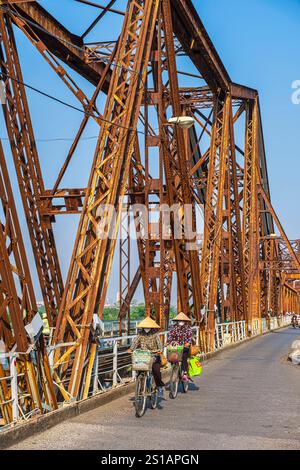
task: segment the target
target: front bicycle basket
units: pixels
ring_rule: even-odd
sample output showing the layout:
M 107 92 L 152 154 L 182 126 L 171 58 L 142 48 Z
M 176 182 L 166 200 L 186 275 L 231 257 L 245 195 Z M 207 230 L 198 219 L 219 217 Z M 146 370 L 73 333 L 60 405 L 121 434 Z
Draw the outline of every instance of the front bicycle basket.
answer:
M 183 346 L 169 346 L 167 350 L 167 360 L 171 363 L 177 363 L 182 361 L 183 349 L 184 349 Z
M 152 370 L 153 360 L 153 355 L 150 351 L 142 350 L 135 350 L 132 355 L 132 369 L 135 371 L 150 371 Z

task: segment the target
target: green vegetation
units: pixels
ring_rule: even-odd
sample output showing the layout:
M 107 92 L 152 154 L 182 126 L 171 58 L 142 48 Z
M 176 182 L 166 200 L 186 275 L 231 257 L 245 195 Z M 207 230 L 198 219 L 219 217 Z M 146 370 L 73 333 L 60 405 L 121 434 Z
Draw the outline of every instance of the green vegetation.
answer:
M 38 308 L 38 312 L 41 316 L 42 317 L 45 312 L 45 308 L 46 307 L 42 306 Z
M 104 307 L 102 319 L 104 321 L 114 321 L 118 319 L 119 308 L 116 306 L 113 306 L 109 307 Z
M 118 318 L 119 309 L 117 305 L 116 305 L 109 307 L 105 307 L 103 313 L 103 321 L 116 321 Z M 130 315 L 132 321 L 137 321 L 142 319 L 145 315 L 145 305 L 143 304 L 139 304 L 131 306 L 131 310 Z M 177 315 L 176 314 L 176 309 L 173 307 L 171 307 L 170 312 L 170 317 L 172 318 Z
M 114 304 L 116 305 L 108 306 L 104 307 L 103 316 L 103 321 L 117 321 L 118 319 L 119 309 L 118 305 Z M 131 308 L 131 320 L 133 321 L 137 321 L 142 319 L 145 315 L 145 305 L 141 303 L 140 304 L 132 305 Z M 174 307 L 171 307 L 170 312 L 170 317 L 172 318 L 176 315 L 176 311 Z M 42 305 L 38 310 L 41 316 L 45 313 L 45 309 Z
M 103 318 L 102 316 L 103 321 L 116 321 L 118 318 L 119 311 L 119 307 L 116 305 L 108 307 L 104 307 L 103 314 Z M 131 320 L 133 321 L 142 319 L 145 315 L 145 305 L 143 304 L 139 304 L 131 307 Z

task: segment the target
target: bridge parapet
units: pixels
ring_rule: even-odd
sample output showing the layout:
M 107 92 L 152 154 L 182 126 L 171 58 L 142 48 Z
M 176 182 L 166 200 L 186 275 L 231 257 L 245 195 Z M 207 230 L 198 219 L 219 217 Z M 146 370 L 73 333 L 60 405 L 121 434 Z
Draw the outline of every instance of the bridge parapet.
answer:
M 101 338 L 99 345 L 97 345 L 95 357 L 93 365 L 90 370 L 91 377 L 89 389 L 82 390 L 82 399 L 84 399 L 101 394 L 106 393 L 115 388 L 131 383 L 135 380 L 135 374 L 132 370 L 131 365 L 131 356 L 127 351 L 134 335 L 127 335 L 127 336 L 105 337 Z M 245 321 L 240 321 L 217 324 L 215 328 L 215 352 L 225 349 L 235 344 L 242 343 L 248 338 Z M 9 354 L 1 353 L 0 359 L 3 366 L 10 368 L 10 378 L 13 392 L 11 398 L 13 413 L 13 424 L 30 419 L 29 415 L 25 416 L 20 413 L 19 401 L 25 398 L 18 391 L 17 383 L 20 378 L 17 369 L 13 366 L 18 353 Z M 253 321 L 251 335 L 253 337 L 287 326 L 291 323 L 291 315 L 284 315 L 286 316 L 258 319 Z M 194 326 L 193 330 L 195 342 L 199 345 L 201 332 L 198 326 Z M 48 351 L 50 364 L 53 366 L 53 347 L 49 346 Z M 168 330 L 161 333 L 164 345 L 166 343 Z M 0 432 L 8 428 L 11 424 L 0 426 Z M 5 407 L 6 403 L 1 399 L 0 404 L 0 408 Z M 209 355 L 205 353 L 201 353 L 201 358 L 206 359 Z M 40 412 L 36 410 L 30 415 L 35 415 Z M 59 406 L 66 406 L 65 401 Z M 70 403 L 75 401 L 70 398 Z M 163 352 L 166 353 L 166 345 Z M 57 345 L 58 348 L 63 345 Z

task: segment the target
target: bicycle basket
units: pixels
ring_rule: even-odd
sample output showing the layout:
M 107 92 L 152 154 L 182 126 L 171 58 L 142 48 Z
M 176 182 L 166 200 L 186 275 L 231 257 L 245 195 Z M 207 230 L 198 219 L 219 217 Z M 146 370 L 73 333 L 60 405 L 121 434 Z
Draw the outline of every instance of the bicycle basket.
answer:
M 183 346 L 174 346 L 176 347 L 169 346 L 167 350 L 167 358 L 170 363 L 174 363 L 181 362 L 182 360 L 183 350 Z
M 135 371 L 150 371 L 152 370 L 153 360 L 153 356 L 151 352 L 150 351 L 142 350 L 135 350 L 132 355 L 132 369 Z

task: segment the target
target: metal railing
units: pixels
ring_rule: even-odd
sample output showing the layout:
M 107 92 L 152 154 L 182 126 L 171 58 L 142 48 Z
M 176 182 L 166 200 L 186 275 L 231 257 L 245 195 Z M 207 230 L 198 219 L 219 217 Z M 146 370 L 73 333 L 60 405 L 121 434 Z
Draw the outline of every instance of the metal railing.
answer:
M 262 318 L 261 328 L 261 332 L 264 333 L 268 331 L 269 331 L 269 323 L 267 319 L 266 318 Z
M 217 324 L 215 330 L 215 346 L 217 350 L 225 347 L 231 345 L 229 344 L 240 342 L 246 338 L 246 321 L 240 321 L 238 322 L 230 322 L 221 324 Z
M 4 414 L 5 413 L 7 405 L 11 406 L 12 413 L 12 417 L 14 421 L 18 420 L 19 416 L 18 397 L 18 376 L 16 366 L 16 357 L 15 353 L 0 353 L 0 359 L 3 369 L 8 375 L 0 377 L 1 384 L 2 386 L 2 382 L 5 382 L 7 387 L 11 390 L 10 398 L 8 399 L 3 397 L 0 404 Z
M 134 380 L 136 374 L 132 371 L 131 362 L 131 355 L 128 350 L 135 335 L 124 335 L 126 336 L 108 337 L 102 337 L 96 351 L 92 374 L 91 386 L 84 398 L 89 397 L 102 392 L 103 393 L 111 389 Z M 215 326 L 215 350 L 223 349 L 235 343 L 243 342 L 247 337 L 246 322 L 244 321 L 221 323 Z M 284 319 L 281 323 L 277 322 L 270 323 L 267 319 L 263 325 L 261 320 L 259 319 L 252 322 L 251 336 L 256 336 L 265 331 L 290 324 L 290 320 Z M 167 349 L 166 345 L 167 331 L 160 333 L 164 348 L 164 355 L 166 355 Z M 199 327 L 193 327 L 195 343 L 199 345 Z M 205 352 L 200 355 L 205 358 Z
M 18 382 L 24 380 L 25 373 L 18 371 L 17 364 L 17 360 L 20 354 L 25 354 L 14 351 L 7 353 L 0 352 L 0 361 L 5 375 L 0 376 L 0 383 L 1 391 L 5 390 L 5 388 L 10 390 L 9 398 L 5 398 L 4 393 L 0 395 L 0 406 L 2 417 L 3 419 L 8 413 L 7 407 L 9 406 L 11 410 L 12 422 L 29 419 L 33 414 L 40 413 L 38 408 L 31 409 L 29 412 L 24 412 L 22 404 L 23 405 L 28 395 L 26 392 L 22 391 Z M 1 388 L 3 383 L 5 383 L 5 387 Z M 6 426 L 0 427 L 1 430 Z
M 110 322 L 104 321 L 100 321 L 103 336 L 111 336 L 109 337 L 115 336 L 119 334 L 120 327 L 120 323 L 117 321 L 108 321 Z M 138 321 L 131 321 L 130 324 L 130 334 L 136 334 Z M 126 321 L 122 321 L 122 331 L 126 331 L 128 326 Z
M 107 338 L 102 338 L 100 344 L 97 349 L 92 375 L 91 386 L 87 396 L 91 396 L 100 392 L 104 392 L 110 389 L 128 382 L 134 380 L 135 376 L 131 366 L 131 355 L 127 352 L 134 335 L 117 337 Z M 246 325 L 244 321 L 220 324 L 216 325 L 216 350 L 224 348 L 231 344 L 243 341 L 246 337 Z M 164 345 L 164 355 L 167 351 L 166 340 L 168 332 L 164 331 L 160 335 Z M 199 327 L 193 327 L 195 343 L 199 346 Z
M 97 347 L 92 374 L 91 386 L 88 392 L 87 396 L 92 396 L 100 392 L 105 392 L 112 388 L 129 382 L 135 379 L 135 374 L 132 370 L 131 354 L 127 352 L 135 335 L 127 335 L 125 336 L 117 337 L 101 338 L 100 343 Z M 163 351 L 166 356 L 166 342 L 168 331 L 160 333 L 160 335 L 164 347 Z M 192 327 L 193 330 L 196 344 L 199 344 L 199 327 Z
M 287 326 L 291 324 L 291 320 L 292 316 L 290 315 L 284 315 L 286 316 L 275 317 L 271 317 L 270 320 L 270 330 L 275 330 L 273 329 L 284 327 L 282 326 Z
M 261 319 L 257 319 L 252 321 L 251 328 L 250 333 L 251 331 L 251 336 L 256 336 L 262 333 Z
M 103 393 L 111 389 L 134 380 L 135 376 L 131 366 L 131 354 L 127 351 L 135 335 L 119 337 L 102 337 L 97 349 L 93 366 L 91 385 L 84 398 L 92 396 L 99 393 Z M 25 416 L 20 405 L 19 401 L 22 397 L 18 390 L 18 380 L 20 375 L 17 371 L 16 364 L 17 352 L 1 353 L 0 358 L 2 364 L 7 371 L 7 376 L 1 377 L 0 380 L 9 382 L 11 390 L 11 395 L 8 404 L 4 399 L 0 397 L 0 406 L 3 410 L 5 406 L 10 405 L 12 409 L 13 421 L 15 422 L 21 419 L 27 419 L 31 416 Z M 247 338 L 246 321 L 239 321 L 220 324 L 217 324 L 215 330 L 215 350 L 223 349 L 235 343 L 241 342 Z M 267 331 L 273 330 L 284 326 L 288 326 L 291 322 L 291 317 L 287 315 L 279 318 L 272 317 L 268 319 L 259 319 L 252 322 L 251 329 L 251 336 L 255 336 Z M 53 355 L 54 349 L 63 345 L 57 345 L 48 347 L 50 365 L 53 365 Z M 193 327 L 195 343 L 199 345 L 199 327 Z M 164 345 L 164 353 L 166 356 L 166 339 L 168 332 L 159 333 Z M 205 352 L 200 355 L 205 358 Z M 1 430 L 7 427 L 0 427 Z
M 257 319 L 253 321 L 252 320 L 251 331 L 251 336 L 256 336 L 267 332 L 279 328 L 290 325 L 291 323 L 291 315 L 281 315 L 283 316 L 276 317 L 272 317 Z

